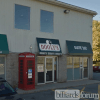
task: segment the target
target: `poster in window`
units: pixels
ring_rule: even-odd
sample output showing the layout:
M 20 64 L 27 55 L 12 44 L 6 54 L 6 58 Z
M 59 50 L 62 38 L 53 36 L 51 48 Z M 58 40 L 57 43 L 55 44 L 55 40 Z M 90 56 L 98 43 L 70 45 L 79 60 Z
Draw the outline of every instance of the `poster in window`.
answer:
M 28 69 L 28 78 L 32 78 L 32 69 Z
M 43 67 L 44 66 L 40 65 L 38 67 L 38 72 L 43 72 L 44 70 L 43 71 Z

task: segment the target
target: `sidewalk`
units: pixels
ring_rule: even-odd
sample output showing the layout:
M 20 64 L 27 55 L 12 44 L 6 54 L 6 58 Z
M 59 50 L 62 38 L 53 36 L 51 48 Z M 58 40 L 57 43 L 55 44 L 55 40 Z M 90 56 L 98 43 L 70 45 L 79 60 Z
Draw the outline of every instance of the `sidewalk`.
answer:
M 95 80 L 91 80 L 86 79 L 86 80 L 73 81 L 62 83 L 52 83 L 39 85 L 35 86 L 35 89 L 33 90 L 27 90 L 27 91 L 19 89 L 17 91 L 18 94 L 25 94 L 37 92 L 49 90 L 54 89 L 59 89 L 71 87 L 79 86 L 84 85 L 95 84 L 100 83 L 100 81 Z

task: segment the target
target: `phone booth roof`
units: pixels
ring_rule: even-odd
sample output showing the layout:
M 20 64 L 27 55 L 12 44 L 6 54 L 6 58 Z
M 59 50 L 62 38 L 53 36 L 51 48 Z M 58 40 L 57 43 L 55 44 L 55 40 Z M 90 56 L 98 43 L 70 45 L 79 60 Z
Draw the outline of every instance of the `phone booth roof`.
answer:
M 24 53 L 20 53 L 19 56 L 20 57 L 26 57 L 35 58 L 35 54 L 28 52 L 22 52 Z

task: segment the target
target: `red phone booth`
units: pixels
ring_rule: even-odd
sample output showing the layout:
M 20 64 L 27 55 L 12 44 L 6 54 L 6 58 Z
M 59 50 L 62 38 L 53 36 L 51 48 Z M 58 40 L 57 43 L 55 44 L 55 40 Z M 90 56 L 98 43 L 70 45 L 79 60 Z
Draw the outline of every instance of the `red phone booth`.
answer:
M 35 89 L 35 54 L 30 53 L 26 52 L 24 53 L 19 54 L 19 77 L 18 88 L 25 90 L 28 90 Z

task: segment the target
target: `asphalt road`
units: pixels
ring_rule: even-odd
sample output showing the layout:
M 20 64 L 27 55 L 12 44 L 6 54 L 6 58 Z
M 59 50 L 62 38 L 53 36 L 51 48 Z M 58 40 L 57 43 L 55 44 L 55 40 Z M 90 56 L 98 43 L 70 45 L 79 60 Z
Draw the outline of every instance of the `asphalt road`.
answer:
M 100 81 L 100 72 L 96 71 L 98 72 L 94 72 L 93 75 L 93 79 L 98 80 Z
M 23 98 L 25 98 L 25 100 L 55 100 L 55 90 L 47 90 L 49 91 L 44 91 L 30 94 L 21 94 L 20 96 Z M 93 84 L 89 85 L 81 86 L 69 88 L 63 88 L 66 89 L 79 89 L 79 90 L 84 92 L 88 94 L 95 93 L 100 93 L 100 91 L 99 92 L 98 89 L 99 86 L 99 91 L 100 89 L 100 85 L 98 84 Z M 100 72 L 96 72 L 94 73 L 93 74 L 93 79 L 98 80 L 100 80 L 99 76 L 100 78 Z M 82 99 L 84 98 L 79 99 L 82 100 L 97 100 L 99 99 L 90 98 L 92 99 L 86 98 Z
M 21 94 L 21 97 L 24 98 L 26 99 L 24 100 L 55 100 L 55 90 L 47 90 L 49 91 L 44 91 L 30 94 Z M 81 91 L 85 91 L 83 92 L 89 94 L 94 93 L 98 93 L 98 84 L 91 84 L 93 85 L 88 85 L 75 87 L 69 88 L 63 88 L 66 89 L 79 89 Z M 97 100 L 95 99 L 90 98 L 92 99 L 90 99 L 86 98 L 82 99 L 84 98 L 80 99 L 81 100 Z

